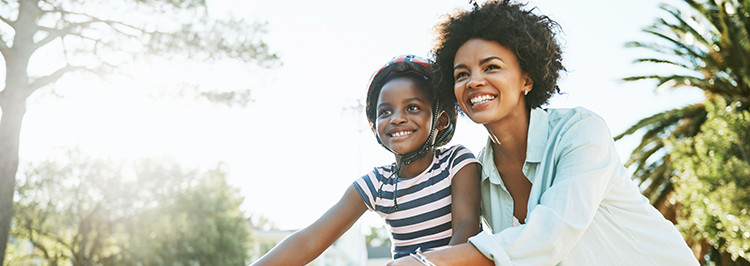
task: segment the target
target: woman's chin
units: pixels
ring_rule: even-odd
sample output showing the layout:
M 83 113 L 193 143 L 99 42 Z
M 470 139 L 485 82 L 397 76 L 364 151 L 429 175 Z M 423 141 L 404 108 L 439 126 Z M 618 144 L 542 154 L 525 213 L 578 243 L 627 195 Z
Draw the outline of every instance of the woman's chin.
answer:
M 479 124 L 486 124 L 492 122 L 492 118 L 482 114 L 470 114 L 472 115 L 467 115 L 474 123 Z

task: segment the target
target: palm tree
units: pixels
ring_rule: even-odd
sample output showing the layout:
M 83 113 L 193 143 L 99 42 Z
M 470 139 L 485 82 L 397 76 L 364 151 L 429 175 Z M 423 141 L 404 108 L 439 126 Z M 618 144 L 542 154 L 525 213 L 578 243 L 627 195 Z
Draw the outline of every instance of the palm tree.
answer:
M 683 87 L 703 90 L 707 101 L 720 96 L 730 102 L 739 102 L 744 109 L 750 106 L 750 18 L 750 0 L 683 0 L 689 7 L 689 13 L 671 5 L 663 4 L 659 7 L 667 13 L 666 18 L 661 18 L 643 31 L 656 37 L 657 43 L 631 42 L 627 46 L 647 49 L 655 52 L 655 56 L 637 59 L 637 63 L 656 64 L 662 66 L 669 66 L 667 73 L 626 77 L 625 81 L 656 80 L 658 89 L 673 89 Z M 696 103 L 687 106 L 662 112 L 643 119 L 622 133 L 616 136 L 616 140 L 639 131 L 645 131 L 640 143 L 633 151 L 626 165 L 635 167 L 634 178 L 640 182 L 643 192 L 666 217 L 674 222 L 679 214 L 680 203 L 675 201 L 673 184 L 671 178 L 675 172 L 670 153 L 670 147 L 664 144 L 667 139 L 680 140 L 692 137 L 701 132 L 701 126 L 706 120 L 707 114 L 704 103 Z M 695 245 L 707 246 L 699 240 L 689 240 Z M 701 257 L 709 250 L 703 249 L 697 256 Z

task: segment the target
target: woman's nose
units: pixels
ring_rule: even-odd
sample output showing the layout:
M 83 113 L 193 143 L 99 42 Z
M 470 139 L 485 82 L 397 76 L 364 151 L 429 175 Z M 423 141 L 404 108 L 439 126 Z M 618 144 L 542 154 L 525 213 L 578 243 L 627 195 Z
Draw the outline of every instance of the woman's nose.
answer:
M 485 85 L 485 81 L 483 78 L 479 77 L 472 77 L 466 84 L 466 88 L 469 89 L 474 89 Z

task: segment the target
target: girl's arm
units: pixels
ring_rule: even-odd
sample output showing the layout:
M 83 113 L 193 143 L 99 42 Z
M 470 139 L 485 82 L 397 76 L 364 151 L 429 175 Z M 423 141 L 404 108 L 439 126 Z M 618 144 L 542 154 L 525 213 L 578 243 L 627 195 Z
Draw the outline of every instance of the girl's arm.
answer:
M 352 184 L 346 191 L 340 200 L 316 221 L 309 226 L 296 232 L 285 239 L 268 253 L 251 265 L 305 265 L 316 258 L 350 228 L 367 209 L 367 208 Z
M 452 237 L 450 241 L 450 246 L 467 242 L 469 237 L 476 235 L 480 232 L 480 166 L 478 163 L 470 163 L 459 170 L 452 179 L 451 190 L 452 204 L 451 208 L 452 218 Z

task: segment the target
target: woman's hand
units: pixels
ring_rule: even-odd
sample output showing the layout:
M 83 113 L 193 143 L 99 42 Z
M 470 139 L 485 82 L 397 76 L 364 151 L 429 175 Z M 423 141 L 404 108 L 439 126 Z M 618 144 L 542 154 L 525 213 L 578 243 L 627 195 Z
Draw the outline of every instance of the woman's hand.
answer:
M 485 265 L 489 266 L 494 265 L 494 262 L 486 257 L 471 244 L 467 243 L 445 247 L 423 253 L 424 256 L 433 264 L 442 266 L 463 265 L 475 265 L 480 266 Z M 386 265 L 393 266 L 423 266 L 423 264 L 411 256 L 406 256 L 390 262 Z
M 395 260 L 391 261 L 386 265 L 391 266 L 422 266 L 423 264 L 418 261 L 414 258 L 410 256 L 406 256 Z

